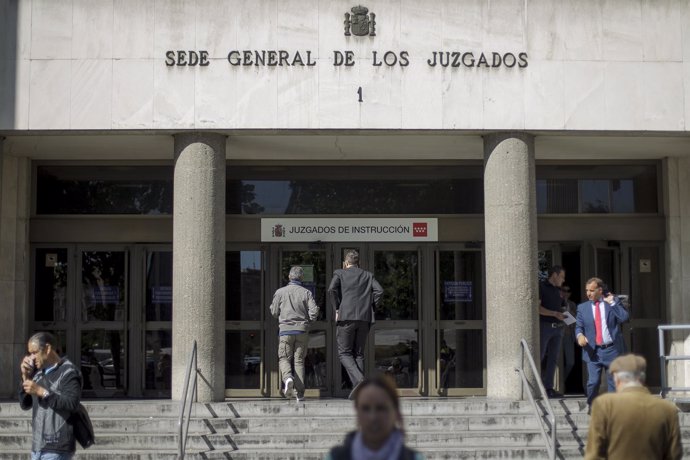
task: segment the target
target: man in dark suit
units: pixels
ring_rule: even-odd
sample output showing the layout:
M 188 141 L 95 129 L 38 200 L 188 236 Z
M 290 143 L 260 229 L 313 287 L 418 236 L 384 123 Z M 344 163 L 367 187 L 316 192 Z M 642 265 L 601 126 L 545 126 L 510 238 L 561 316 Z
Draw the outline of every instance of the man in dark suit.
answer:
M 673 403 L 654 397 L 644 386 L 646 367 L 646 362 L 642 356 L 630 354 L 616 358 L 611 364 L 610 371 L 614 378 L 616 392 L 603 395 L 595 400 L 593 404 L 585 455 L 585 460 L 607 459 L 611 460 L 650 459 L 676 460 L 682 458 L 683 453 L 679 425 L 678 409 Z
M 374 320 L 374 309 L 378 304 L 383 294 L 383 289 L 375 279 L 372 273 L 359 268 L 359 253 L 353 250 L 346 253 L 344 263 L 344 268 L 335 271 L 328 292 L 335 310 L 335 315 L 337 326 L 336 335 L 339 359 L 347 372 L 353 387 L 351 398 L 355 388 L 364 380 L 364 356 L 366 341 L 371 324 Z
M 587 401 L 590 408 L 594 399 L 598 394 L 602 369 L 607 370 L 608 386 L 608 392 L 615 392 L 614 379 L 609 371 L 609 367 L 615 358 L 624 353 L 624 345 L 621 325 L 629 319 L 629 314 L 618 297 L 614 296 L 612 292 L 604 292 L 604 284 L 600 278 L 590 278 L 586 284 L 586 294 L 589 300 L 580 304 L 577 309 L 576 326 L 575 332 L 578 344 L 582 347 L 582 359 L 587 364 L 588 378 L 586 387 Z

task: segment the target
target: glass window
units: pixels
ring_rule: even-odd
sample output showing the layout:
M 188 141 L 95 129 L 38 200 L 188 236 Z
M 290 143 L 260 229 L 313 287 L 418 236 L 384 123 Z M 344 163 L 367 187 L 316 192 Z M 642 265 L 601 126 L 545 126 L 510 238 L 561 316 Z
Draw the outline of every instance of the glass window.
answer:
M 158 330 L 156 331 L 146 331 L 145 340 L 146 345 L 145 358 L 145 388 L 148 390 L 159 390 L 159 397 L 170 397 L 172 363 L 171 359 L 172 349 L 172 334 L 170 330 Z
M 227 251 L 226 256 L 226 320 L 235 321 L 256 321 L 261 320 L 262 298 L 262 251 Z
M 126 372 L 127 368 L 125 358 L 123 332 L 114 330 L 97 329 L 93 330 L 81 331 L 81 368 L 83 379 L 83 390 L 92 390 L 98 397 L 105 390 L 118 390 L 123 388 L 126 381 Z
M 163 252 L 155 251 L 147 254 L 146 269 L 146 321 L 172 321 L 172 251 L 167 251 Z
M 483 299 L 481 253 L 466 251 L 439 251 L 440 276 L 438 280 L 439 284 L 440 320 L 483 320 Z
M 555 214 L 576 213 L 658 213 L 657 168 L 654 164 L 640 165 L 593 164 L 589 165 L 537 165 L 537 213 L 551 213 Z
M 483 331 L 479 330 L 444 329 L 440 331 L 440 346 L 438 351 L 439 367 L 439 387 L 443 389 L 452 388 L 483 388 L 483 372 L 484 368 L 483 361 L 484 354 Z
M 246 331 L 226 331 L 226 351 L 225 374 L 226 388 L 239 389 L 258 389 L 260 384 L 261 346 L 261 336 L 259 330 L 248 330 Z
M 68 251 L 64 248 L 40 248 L 35 251 L 34 308 L 36 321 L 66 321 L 67 295 Z
M 37 173 L 36 214 L 138 214 L 151 215 L 172 213 L 173 195 L 173 166 L 38 166 Z
M 310 331 L 307 353 L 305 360 L 305 384 L 306 388 L 313 388 L 325 390 L 328 388 L 327 379 L 327 360 L 326 335 L 325 331 Z
M 419 296 L 418 257 L 417 251 L 374 251 L 374 263 L 375 267 L 374 274 L 375 278 L 382 286 L 384 293 L 375 314 L 376 320 L 416 320 L 418 316 L 418 300 Z
M 418 376 L 419 351 L 418 342 L 418 329 L 378 329 L 374 331 L 375 351 L 375 366 L 377 371 L 390 375 L 395 380 L 397 388 L 418 388 Z
M 103 321 L 126 321 L 126 253 L 122 251 L 96 251 L 90 252 L 84 251 L 82 257 L 82 319 L 86 321 L 98 320 Z
M 482 170 L 479 166 L 417 167 L 394 167 L 380 166 L 358 167 L 305 167 L 229 167 L 227 187 L 227 214 L 412 214 L 417 213 L 462 214 L 483 212 L 483 191 Z

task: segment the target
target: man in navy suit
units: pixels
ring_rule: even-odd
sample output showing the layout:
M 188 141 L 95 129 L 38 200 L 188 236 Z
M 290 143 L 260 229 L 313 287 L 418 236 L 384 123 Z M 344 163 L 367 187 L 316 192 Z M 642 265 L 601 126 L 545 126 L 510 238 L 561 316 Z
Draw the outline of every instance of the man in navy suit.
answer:
M 582 356 L 587 365 L 588 373 L 588 379 L 586 391 L 588 404 L 591 408 L 592 401 L 598 394 L 602 368 L 607 370 L 608 392 L 616 392 L 613 377 L 609 371 L 609 366 L 615 358 L 624 353 L 624 345 L 621 325 L 629 319 L 629 314 L 618 297 L 609 292 L 604 292 L 604 284 L 600 278 L 590 278 L 586 284 L 586 293 L 589 300 L 580 304 L 577 309 L 576 326 L 576 336 L 578 344 L 582 347 Z

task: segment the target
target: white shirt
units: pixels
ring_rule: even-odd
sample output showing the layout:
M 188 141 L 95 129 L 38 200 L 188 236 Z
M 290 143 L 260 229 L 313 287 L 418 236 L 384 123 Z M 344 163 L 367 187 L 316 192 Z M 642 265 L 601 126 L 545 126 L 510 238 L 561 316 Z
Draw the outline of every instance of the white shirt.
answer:
M 608 329 L 606 318 L 606 314 L 605 307 L 607 302 L 602 298 L 599 301 L 599 306 L 601 317 L 602 331 L 602 335 L 603 343 L 600 345 L 605 345 L 612 344 L 613 340 Z M 592 313 L 596 323 L 596 301 L 592 301 Z

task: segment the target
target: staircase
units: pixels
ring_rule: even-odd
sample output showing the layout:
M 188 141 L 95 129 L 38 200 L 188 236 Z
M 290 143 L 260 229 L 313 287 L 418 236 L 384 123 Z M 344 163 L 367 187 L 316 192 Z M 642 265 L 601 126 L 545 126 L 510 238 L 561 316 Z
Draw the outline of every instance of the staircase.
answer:
M 322 459 L 332 446 L 341 442 L 346 432 L 355 428 L 355 421 L 352 403 L 346 400 L 311 400 L 298 404 L 293 401 L 264 399 L 260 400 L 236 400 L 210 404 L 195 404 L 192 410 L 187 459 Z M 404 398 L 402 404 L 408 445 L 424 453 L 427 459 L 546 459 L 547 455 L 536 419 L 528 402 L 496 401 L 482 398 L 444 399 Z M 90 413 L 96 434 L 96 445 L 87 450 L 77 449 L 77 457 L 90 460 L 175 459 L 177 454 L 177 422 L 180 404 L 169 401 L 124 400 L 120 401 L 90 401 L 84 403 Z M 581 458 L 586 439 L 588 418 L 584 400 L 578 399 L 552 400 L 556 412 L 560 458 Z M 0 403 L 0 459 L 26 459 L 31 446 L 30 427 L 30 412 L 21 411 L 17 402 Z M 690 427 L 690 418 L 681 413 L 681 422 L 684 428 Z M 690 431 L 682 429 L 684 440 L 690 441 Z

